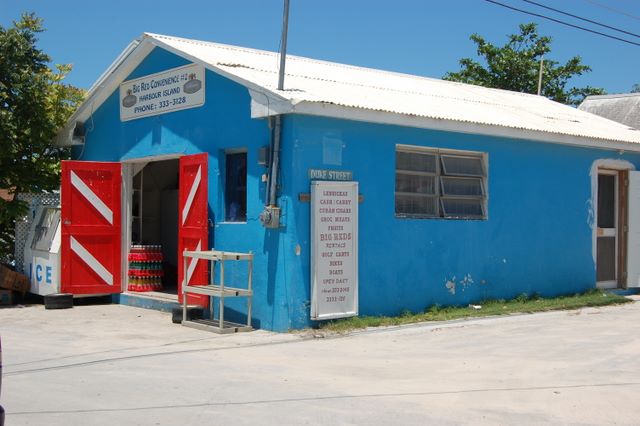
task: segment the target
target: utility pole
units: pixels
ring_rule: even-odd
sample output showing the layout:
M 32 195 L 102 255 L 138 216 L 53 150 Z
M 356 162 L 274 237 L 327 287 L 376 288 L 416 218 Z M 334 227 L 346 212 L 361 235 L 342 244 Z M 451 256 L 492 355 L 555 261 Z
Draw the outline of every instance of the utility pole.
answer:
M 263 225 L 268 228 L 279 228 L 280 224 L 280 209 L 277 204 L 277 190 L 280 154 L 280 150 L 282 135 L 282 116 L 279 114 L 274 116 L 274 125 L 270 150 L 270 163 L 268 181 L 268 191 L 267 204 L 264 210 L 260 215 L 260 220 Z M 284 0 L 283 19 L 281 41 L 280 62 L 277 90 L 284 90 L 285 65 L 286 59 L 287 42 L 289 7 L 290 0 Z
M 279 163 L 281 136 L 281 122 L 282 120 L 280 115 L 275 115 L 275 121 L 274 136 L 271 160 L 269 200 L 268 201 L 270 206 L 275 206 L 277 198 L 277 179 L 279 171 Z M 278 90 L 284 90 L 285 65 L 286 59 L 287 38 L 288 28 L 289 4 L 289 0 L 284 0 L 283 20 L 282 29 L 281 41 L 280 64 L 278 84 Z
M 544 59 L 543 55 L 541 55 L 539 72 L 538 87 L 537 91 L 537 95 L 540 96 L 541 94 L 542 83 L 543 65 Z
M 279 74 L 278 87 L 277 85 L 278 90 L 283 90 L 284 88 L 285 64 L 286 60 L 287 42 L 288 24 L 289 8 L 289 0 L 285 0 L 284 4 L 283 19 L 282 33 L 281 42 L 280 63 Z

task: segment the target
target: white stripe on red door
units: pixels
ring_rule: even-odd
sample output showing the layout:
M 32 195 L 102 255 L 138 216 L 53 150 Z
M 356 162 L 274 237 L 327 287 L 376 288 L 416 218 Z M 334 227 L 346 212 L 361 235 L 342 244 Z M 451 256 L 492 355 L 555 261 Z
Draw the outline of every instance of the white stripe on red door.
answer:
M 93 255 L 72 236 L 70 236 L 70 244 L 71 250 L 77 254 L 103 281 L 110 285 L 113 285 L 113 276 Z
M 184 225 L 189 214 L 195 197 L 197 191 L 201 181 L 201 166 L 199 166 L 195 178 L 193 182 L 190 190 L 185 204 L 183 208 L 182 215 L 182 225 Z
M 89 202 L 109 223 L 109 224 L 113 225 L 113 213 L 111 209 L 93 192 L 89 186 L 87 186 L 81 178 L 77 176 L 75 172 L 71 170 L 71 184 L 78 190 L 80 194 L 84 196 Z
M 198 259 L 192 257 L 188 265 L 186 273 L 186 283 L 190 283 L 193 274 L 197 265 Z M 199 241 L 195 250 L 196 251 L 200 251 L 201 249 L 201 241 Z M 206 283 L 201 283 L 204 284 Z

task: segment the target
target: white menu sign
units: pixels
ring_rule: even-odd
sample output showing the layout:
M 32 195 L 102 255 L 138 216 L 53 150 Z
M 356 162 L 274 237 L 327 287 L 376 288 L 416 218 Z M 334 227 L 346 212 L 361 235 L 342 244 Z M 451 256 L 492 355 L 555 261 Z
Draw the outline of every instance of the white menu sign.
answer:
M 311 319 L 320 320 L 354 316 L 358 315 L 358 182 L 312 181 L 311 187 Z
M 179 110 L 196 107 L 203 105 L 205 100 L 205 71 L 203 66 L 192 64 L 136 79 L 123 82 L 120 86 L 120 115 L 121 121 L 126 121 L 153 115 L 157 115 Z

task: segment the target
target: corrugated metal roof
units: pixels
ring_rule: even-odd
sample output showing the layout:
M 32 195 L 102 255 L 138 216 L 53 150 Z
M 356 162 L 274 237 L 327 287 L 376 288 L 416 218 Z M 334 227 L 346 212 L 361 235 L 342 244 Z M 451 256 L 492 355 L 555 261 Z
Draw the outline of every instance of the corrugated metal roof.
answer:
M 620 94 L 608 95 L 590 96 L 585 99 L 579 107 L 580 110 L 586 111 L 618 122 L 635 128 L 640 130 L 640 93 L 631 93 L 627 94 Z
M 398 122 L 398 117 L 404 118 L 417 127 L 434 128 L 434 123 L 447 123 L 446 129 L 556 142 L 565 142 L 620 149 L 620 143 L 629 149 L 640 150 L 640 131 L 619 123 L 538 96 L 374 69 L 353 66 L 287 55 L 285 85 L 285 90 L 277 91 L 278 53 L 188 39 L 145 33 L 133 51 L 118 61 L 129 64 L 120 68 L 130 68 L 133 56 L 141 62 L 149 51 L 149 44 L 162 47 L 229 77 L 255 91 L 286 104 L 278 109 L 278 113 L 309 111 L 319 115 L 338 116 L 350 111 L 357 111 L 359 119 L 376 122 Z M 119 84 L 124 73 L 115 62 L 109 76 L 103 76 L 90 91 L 89 98 L 110 85 Z M 87 114 L 86 109 L 73 116 L 71 122 Z M 331 106 L 340 107 L 340 115 Z M 386 121 L 390 116 L 396 121 Z
M 326 103 L 354 108 L 435 119 L 456 121 L 613 141 L 640 143 L 640 132 L 630 128 L 539 96 L 435 79 L 347 65 L 288 55 L 286 64 L 285 91 L 277 91 L 278 53 L 147 33 L 147 36 L 235 76 L 280 95 L 294 104 L 302 102 Z

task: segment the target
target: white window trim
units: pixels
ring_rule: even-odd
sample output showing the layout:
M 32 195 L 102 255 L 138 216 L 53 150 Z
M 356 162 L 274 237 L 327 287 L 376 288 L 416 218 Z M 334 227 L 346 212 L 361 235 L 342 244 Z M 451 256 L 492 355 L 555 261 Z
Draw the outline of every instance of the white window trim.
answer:
M 436 173 L 398 170 L 396 163 L 394 177 L 399 173 L 413 174 L 424 176 L 435 176 L 436 180 L 435 187 L 435 195 L 427 194 L 420 194 L 409 192 L 398 192 L 394 191 L 394 206 L 396 195 L 401 195 L 422 196 L 436 199 L 436 211 L 435 215 L 425 214 L 397 213 L 394 207 L 395 217 L 399 219 L 434 219 L 457 220 L 488 220 L 489 185 L 488 184 L 489 174 L 488 155 L 486 152 L 450 149 L 443 149 L 402 144 L 396 144 L 395 152 L 401 152 L 421 154 L 431 154 L 436 156 Z M 445 156 L 470 157 L 480 158 L 483 170 L 483 176 L 461 174 L 445 175 L 444 177 L 453 177 L 475 179 L 480 179 L 481 186 L 483 191 L 483 196 L 444 195 L 441 186 L 442 169 L 441 158 L 444 154 Z M 447 216 L 443 214 L 442 199 L 482 199 L 481 207 L 482 211 L 482 216 Z

